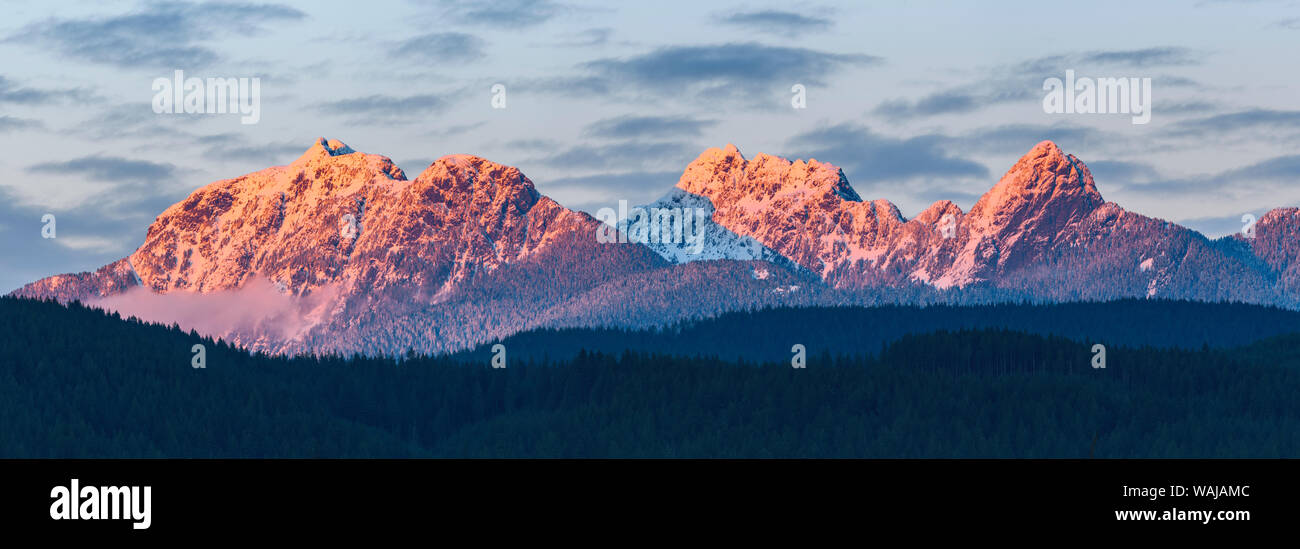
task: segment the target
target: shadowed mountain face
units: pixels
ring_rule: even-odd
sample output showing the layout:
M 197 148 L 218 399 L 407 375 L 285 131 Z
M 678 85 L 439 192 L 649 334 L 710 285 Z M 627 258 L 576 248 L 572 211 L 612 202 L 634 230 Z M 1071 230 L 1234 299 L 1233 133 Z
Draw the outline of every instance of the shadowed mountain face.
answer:
M 411 181 L 386 157 L 355 152 L 340 142 L 321 139 L 294 163 L 207 185 L 159 215 L 136 252 L 95 272 L 52 276 L 19 289 L 15 295 L 88 301 L 151 320 L 175 322 L 261 350 L 388 354 L 458 350 L 529 328 L 589 326 L 642 327 L 768 305 L 908 303 L 977 303 L 1010 299 L 1061 301 L 1147 297 L 1242 301 L 1298 308 L 1300 278 L 1297 210 L 1274 210 L 1259 221 L 1254 237 L 1239 236 L 1212 241 L 1177 225 L 1135 214 L 1103 200 L 1086 165 L 1049 142 L 1039 143 L 966 213 L 947 200 L 936 203 L 909 221 L 887 200 L 863 201 L 838 167 L 814 160 L 794 162 L 761 154 L 747 161 L 734 146 L 706 151 L 687 167 L 676 187 L 655 206 L 705 210 L 702 242 L 643 243 L 600 240 L 601 222 L 542 196 L 518 169 L 469 155 L 444 156 Z

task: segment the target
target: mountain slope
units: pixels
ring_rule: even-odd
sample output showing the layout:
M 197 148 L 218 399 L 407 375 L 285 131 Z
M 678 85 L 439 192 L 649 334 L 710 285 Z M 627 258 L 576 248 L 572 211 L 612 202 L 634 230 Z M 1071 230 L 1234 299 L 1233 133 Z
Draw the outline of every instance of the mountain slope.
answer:
M 1298 249 L 1274 245 L 1267 236 L 1255 241 L 1256 254 L 1269 259 L 1261 263 L 1254 254 L 1238 254 L 1184 227 L 1125 211 L 1116 204 L 1104 201 L 1085 163 L 1046 140 L 1032 148 L 966 213 L 949 201 L 939 201 L 911 220 L 904 219 L 894 205 L 886 200 L 862 201 L 836 166 L 814 160 L 794 162 L 761 154 L 748 161 L 733 146 L 706 151 L 686 169 L 676 188 L 709 200 L 715 210 L 713 221 L 739 236 L 750 238 L 818 274 L 832 287 L 847 289 L 900 288 L 921 284 L 943 291 L 981 287 L 1044 300 L 1112 299 L 1128 297 L 1163 297 L 1209 300 L 1230 300 L 1295 307 L 1298 303 L 1293 292 L 1273 282 L 1294 265 L 1297 253 L 1263 251 Z M 1274 213 L 1260 223 L 1260 235 L 1286 234 L 1284 219 L 1299 227 L 1295 217 Z
M 355 152 L 341 142 L 320 139 L 293 163 L 210 184 L 164 211 L 149 228 L 144 244 L 131 255 L 95 273 L 49 277 L 20 289 L 14 295 L 88 301 L 153 320 L 182 322 L 253 348 L 278 352 L 399 353 L 409 349 L 431 353 L 454 349 L 529 328 L 550 318 L 561 323 L 568 317 L 612 320 L 601 311 L 608 308 L 624 310 L 621 320 L 641 324 L 658 317 L 642 311 L 670 311 L 687 316 L 748 301 L 764 305 L 764 292 L 738 288 L 760 285 L 747 264 L 721 269 L 684 269 L 681 274 L 656 277 L 676 292 L 621 282 L 631 275 L 670 267 L 669 263 L 638 244 L 597 242 L 598 221 L 586 214 L 569 210 L 541 194 L 518 169 L 464 154 L 440 158 L 412 181 L 386 157 Z M 721 276 L 736 280 L 723 307 L 688 305 L 709 286 L 725 285 Z M 247 314 L 226 318 L 231 308 L 246 309 Z M 626 303 L 641 303 L 630 311 Z
M 609 226 L 544 197 L 518 169 L 469 155 L 444 156 L 411 181 L 388 158 L 354 151 L 342 143 L 321 138 L 293 163 L 206 185 L 159 215 L 136 252 L 95 272 L 53 276 L 22 287 L 14 295 L 86 301 L 152 320 L 174 322 L 265 351 L 388 354 L 455 351 L 532 328 L 594 326 L 640 328 L 768 306 L 983 303 L 1013 300 L 1066 301 L 1156 297 L 1300 307 L 1299 212 L 1278 209 L 1259 220 L 1256 236 L 1211 240 L 1175 224 L 1135 214 L 1103 199 L 1086 165 L 1047 140 L 1033 147 L 967 213 L 949 201 L 939 201 L 909 220 L 888 200 L 863 201 L 839 168 L 816 159 L 791 161 L 763 154 L 747 161 L 734 146 L 707 150 L 685 169 L 674 190 L 648 207 L 692 218 L 691 238 L 645 239 L 645 229 L 626 219 L 614 221 L 630 242 L 604 242 Z

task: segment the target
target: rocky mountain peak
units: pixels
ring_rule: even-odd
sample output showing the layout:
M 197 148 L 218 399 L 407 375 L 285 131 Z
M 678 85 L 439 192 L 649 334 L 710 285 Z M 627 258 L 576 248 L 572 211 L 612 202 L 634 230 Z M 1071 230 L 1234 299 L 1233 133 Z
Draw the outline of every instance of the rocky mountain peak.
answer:
M 460 154 L 444 156 L 435 161 L 415 179 L 414 186 L 426 193 L 425 198 L 449 204 L 467 204 L 500 211 L 505 204 L 513 205 L 518 213 L 527 212 L 541 197 L 531 180 L 515 167 L 496 163 L 477 156 Z M 437 193 L 437 199 L 430 193 Z
M 806 200 L 821 200 L 833 197 L 840 200 L 855 201 L 862 200 L 849 183 L 842 170 L 831 164 L 812 159 L 791 161 L 781 157 L 760 153 L 748 161 L 734 145 L 729 144 L 724 148 L 709 148 L 686 168 L 676 187 L 694 194 L 710 198 L 716 204 L 749 200 L 763 201 L 784 196 Z
M 980 198 L 970 212 L 973 217 L 986 219 L 995 225 L 1035 217 L 1042 212 L 1051 217 L 1060 216 L 1072 217 L 1085 214 L 1104 202 L 1086 165 L 1074 156 L 1066 154 L 1052 141 L 1042 141 L 1019 159 L 994 187 Z

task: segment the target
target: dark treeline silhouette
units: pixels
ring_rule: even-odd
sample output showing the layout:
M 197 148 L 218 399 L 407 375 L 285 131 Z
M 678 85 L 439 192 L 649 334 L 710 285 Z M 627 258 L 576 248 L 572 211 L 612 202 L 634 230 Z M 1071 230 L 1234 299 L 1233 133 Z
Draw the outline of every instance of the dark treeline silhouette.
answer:
M 554 359 L 571 358 L 582 349 L 616 354 L 626 350 L 720 357 L 726 359 L 779 360 L 790 355 L 793 344 L 803 344 L 808 351 L 853 355 L 879 353 L 883 345 L 908 334 L 969 329 L 1003 329 L 1043 335 L 1059 336 L 1086 343 L 1103 342 L 1117 345 L 1191 349 L 1235 347 L 1281 334 L 1300 332 L 1300 312 L 1261 305 L 1163 300 L 1130 299 L 1106 302 L 1084 302 L 1053 304 L 1023 304 L 961 305 L 779 308 L 728 313 L 713 318 L 683 322 L 660 329 L 630 330 L 598 328 L 542 329 L 524 332 L 499 340 L 517 358 Z M 455 355 L 461 358 L 478 361 L 489 355 L 494 342 Z
M 809 350 L 805 369 L 791 369 L 788 352 L 761 362 L 629 352 L 614 354 L 580 352 L 571 359 L 544 362 L 508 358 L 506 369 L 492 369 L 487 361 L 410 355 L 401 359 L 322 356 L 281 357 L 255 354 L 172 327 L 147 324 L 73 304 L 0 298 L 0 457 L 1089 457 L 1295 457 L 1300 449 L 1300 409 L 1293 397 L 1300 389 L 1300 336 L 1281 336 L 1236 349 L 1163 349 L 1107 343 L 1107 368 L 1093 369 L 1090 343 L 997 329 L 965 330 L 901 336 L 874 355 Z M 192 345 L 206 347 L 206 369 L 191 368 Z

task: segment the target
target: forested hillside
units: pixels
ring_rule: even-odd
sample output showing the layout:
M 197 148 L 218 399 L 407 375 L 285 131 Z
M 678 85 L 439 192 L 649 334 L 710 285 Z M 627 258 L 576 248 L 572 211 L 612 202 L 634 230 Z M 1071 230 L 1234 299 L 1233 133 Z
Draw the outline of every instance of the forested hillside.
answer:
M 787 353 L 762 364 L 628 352 L 616 355 L 581 353 L 573 359 L 545 364 L 509 359 L 504 369 L 492 369 L 487 359 L 470 362 L 411 356 L 405 360 L 259 356 L 175 329 L 129 321 L 75 305 L 3 298 L 0 307 L 0 457 L 1089 457 L 1294 457 L 1300 453 L 1299 359 L 1294 335 L 1231 350 L 1164 350 L 1108 344 L 1106 369 L 1093 369 L 1089 343 L 1000 330 L 943 332 L 902 336 L 877 355 L 835 355 L 810 349 L 805 369 L 791 369 Z M 206 369 L 191 367 L 194 344 L 206 346 Z
M 649 352 L 670 351 L 683 356 L 713 356 L 729 360 L 780 360 L 789 356 L 792 345 L 801 344 L 811 352 L 855 355 L 879 353 L 883 345 L 908 334 L 969 329 L 1004 329 L 1042 335 L 1059 336 L 1085 343 L 1190 349 L 1235 347 L 1277 335 L 1300 332 L 1300 312 L 1248 304 L 1134 299 L 1117 301 L 1050 304 L 999 304 L 976 306 L 933 305 L 929 306 L 820 307 L 778 308 L 724 314 L 717 317 L 679 323 L 661 330 L 543 329 L 516 334 L 501 341 L 513 357 L 568 359 L 584 349 L 616 354 L 628 349 Z M 493 342 L 456 356 L 474 361 L 490 355 Z

